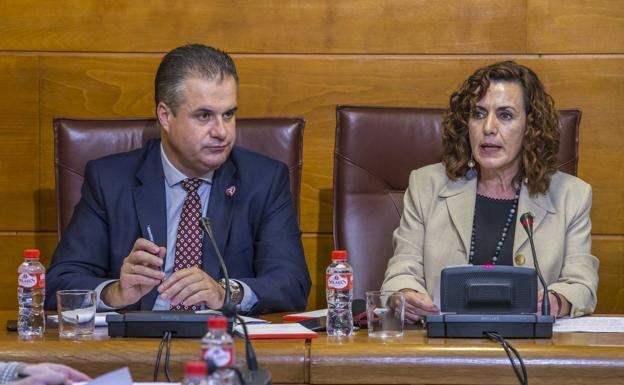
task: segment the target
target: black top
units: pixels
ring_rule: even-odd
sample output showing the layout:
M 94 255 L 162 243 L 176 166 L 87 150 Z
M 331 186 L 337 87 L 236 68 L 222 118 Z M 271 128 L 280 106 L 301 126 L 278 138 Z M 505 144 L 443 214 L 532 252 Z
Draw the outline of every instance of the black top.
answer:
M 514 199 L 506 200 L 495 199 L 479 195 L 477 195 L 475 210 L 475 229 L 476 233 L 475 246 L 475 252 L 473 264 L 478 265 L 491 264 L 493 255 L 495 254 L 496 246 L 501 237 L 502 232 L 510 210 L 514 203 Z M 516 224 L 517 210 L 514 215 L 501 251 L 501 253 L 496 264 L 501 265 L 513 265 L 513 244 Z

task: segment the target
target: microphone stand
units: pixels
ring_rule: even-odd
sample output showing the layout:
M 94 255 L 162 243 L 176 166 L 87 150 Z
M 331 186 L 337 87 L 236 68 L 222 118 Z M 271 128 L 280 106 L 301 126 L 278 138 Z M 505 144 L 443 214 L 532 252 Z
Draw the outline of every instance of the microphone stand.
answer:
M 237 314 L 236 305 L 232 303 L 230 295 L 231 291 L 230 287 L 228 271 L 223 258 L 216 243 L 213 230 L 210 219 L 207 217 L 202 217 L 200 220 L 200 224 L 210 240 L 213 248 L 217 256 L 223 272 L 225 283 L 225 296 L 221 311 L 228 322 L 227 331 L 230 335 L 233 335 L 233 329 L 235 318 Z
M 526 232 L 528 236 L 531 248 L 534 264 L 537 274 L 539 280 L 543 287 L 544 292 L 543 296 L 542 305 L 542 315 L 546 316 L 550 316 L 550 306 L 547 286 L 540 269 L 534 245 L 533 236 L 533 221 L 534 219 L 531 213 L 527 212 L 522 215 L 520 219 L 521 224 Z
M 223 272 L 225 281 L 225 297 L 223 305 L 220 310 L 228 321 L 228 333 L 233 334 L 233 324 L 237 318 L 243 327 L 245 342 L 248 376 L 246 385 L 271 385 L 271 374 L 267 370 L 258 367 L 256 355 L 247 332 L 247 328 L 243 320 L 237 313 L 236 305 L 231 302 L 230 295 L 229 274 L 222 255 L 216 243 L 213 230 L 209 217 L 202 217 L 200 220 L 200 225 L 209 237 L 213 248 L 217 256 Z M 237 373 L 241 379 L 241 375 L 237 368 Z

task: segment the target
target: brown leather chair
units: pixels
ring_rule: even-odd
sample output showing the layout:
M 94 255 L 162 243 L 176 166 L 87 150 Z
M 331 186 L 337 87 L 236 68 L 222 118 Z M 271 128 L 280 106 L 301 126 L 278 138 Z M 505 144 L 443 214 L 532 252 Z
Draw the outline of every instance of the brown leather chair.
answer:
M 403 196 L 407 188 L 410 171 L 441 160 L 441 132 L 445 109 L 338 106 L 334 162 L 334 201 L 333 205 L 334 245 L 336 249 L 346 249 L 349 253 L 349 258 L 354 270 L 354 298 L 363 298 L 366 290 L 378 290 L 381 286 L 388 260 L 393 254 L 392 233 L 398 226 L 403 208 Z M 576 175 L 578 159 L 578 134 L 581 110 L 561 110 L 562 129 L 560 149 L 558 158 L 561 171 Z
M 110 154 L 128 151 L 141 147 L 148 139 L 157 138 L 161 135 L 156 119 L 118 119 L 102 120 L 55 118 L 54 122 L 55 138 L 55 164 L 58 234 L 59 238 L 69 222 L 75 206 L 80 198 L 85 166 L 88 161 Z M 249 118 L 245 119 L 237 119 L 237 135 L 236 144 L 281 161 L 289 167 L 290 187 L 298 219 L 299 217 L 299 202 L 302 162 L 302 151 L 304 120 L 299 118 Z

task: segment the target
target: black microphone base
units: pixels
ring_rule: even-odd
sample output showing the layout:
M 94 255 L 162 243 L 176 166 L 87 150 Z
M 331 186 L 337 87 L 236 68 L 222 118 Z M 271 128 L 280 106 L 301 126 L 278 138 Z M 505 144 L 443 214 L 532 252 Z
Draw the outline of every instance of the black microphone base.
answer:
M 132 312 L 121 314 L 115 314 L 107 315 L 106 319 L 108 326 L 108 335 L 111 337 L 151 337 L 162 338 L 165 332 L 172 332 L 172 337 L 178 338 L 182 337 L 193 338 L 199 338 L 206 334 L 207 326 L 207 320 L 220 315 L 212 314 L 196 314 L 192 312 L 166 311 L 147 311 L 145 312 Z
M 271 385 L 272 383 L 271 375 L 269 371 L 265 369 L 259 368 L 259 369 L 251 371 L 247 369 L 241 369 L 241 373 L 246 382 L 247 385 Z
M 427 336 L 431 338 L 483 338 L 486 332 L 496 332 L 506 338 L 551 338 L 554 321 L 554 316 L 528 315 L 487 315 L 465 314 L 444 314 L 442 315 L 427 315 L 426 320 Z

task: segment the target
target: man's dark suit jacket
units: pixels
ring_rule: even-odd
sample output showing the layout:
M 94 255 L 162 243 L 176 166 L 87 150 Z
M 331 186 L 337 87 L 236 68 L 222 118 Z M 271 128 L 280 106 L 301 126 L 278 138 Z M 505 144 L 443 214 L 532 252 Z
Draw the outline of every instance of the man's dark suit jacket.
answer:
M 282 163 L 251 151 L 235 146 L 228 159 L 214 174 L 207 211 L 213 225 L 216 241 L 226 263 L 230 277 L 244 282 L 257 294 L 258 302 L 249 313 L 304 310 L 311 283 L 304 256 L 299 229 L 289 188 L 288 168 Z M 165 183 L 160 151 L 160 140 L 150 140 L 143 148 L 130 152 L 113 155 L 89 162 L 86 167 L 81 199 L 75 208 L 74 214 L 54 253 L 52 263 L 47 273 L 46 308 L 56 308 L 55 291 L 65 289 L 94 289 L 103 281 L 119 278 L 121 265 L 139 237 L 147 238 L 146 229 L 150 224 L 156 244 L 166 246 L 166 216 Z M 208 238 L 203 236 L 203 269 L 217 281 L 223 276 L 219 263 Z M 151 310 L 158 294 L 155 289 L 128 309 Z M 235 185 L 235 194 L 229 197 L 224 191 Z

